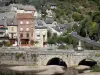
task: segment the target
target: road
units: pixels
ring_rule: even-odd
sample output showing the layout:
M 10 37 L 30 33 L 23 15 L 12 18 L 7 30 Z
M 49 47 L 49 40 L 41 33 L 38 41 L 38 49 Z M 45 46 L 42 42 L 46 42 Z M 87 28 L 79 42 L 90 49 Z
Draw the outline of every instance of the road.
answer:
M 88 43 L 96 46 L 100 47 L 100 43 L 97 43 L 96 41 L 88 39 L 89 38 L 85 38 L 78 35 L 77 34 L 76 32 L 72 32 L 72 36 L 80 40 Z
M 86 50 L 79 52 L 81 51 L 74 51 L 74 48 L 73 50 L 69 49 L 71 50 L 51 50 L 37 49 L 31 49 L 29 48 L 25 49 L 27 48 L 23 49 L 18 50 L 20 49 L 4 49 L 0 48 L 0 53 L 27 53 L 31 54 L 29 53 L 34 54 L 40 54 L 53 55 L 66 55 L 64 54 L 73 55 L 87 55 L 89 53 L 94 53 L 94 51 L 92 50 Z

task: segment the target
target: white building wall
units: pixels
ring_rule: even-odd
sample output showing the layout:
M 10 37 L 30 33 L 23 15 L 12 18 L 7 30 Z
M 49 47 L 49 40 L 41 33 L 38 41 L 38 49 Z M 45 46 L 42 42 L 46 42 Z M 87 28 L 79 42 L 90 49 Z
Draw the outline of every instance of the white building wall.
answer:
M 36 47 L 44 47 L 43 44 L 43 35 L 45 35 L 45 42 L 47 42 L 47 29 L 35 29 L 35 39 L 38 43 L 37 42 Z M 45 46 L 46 48 L 46 45 Z

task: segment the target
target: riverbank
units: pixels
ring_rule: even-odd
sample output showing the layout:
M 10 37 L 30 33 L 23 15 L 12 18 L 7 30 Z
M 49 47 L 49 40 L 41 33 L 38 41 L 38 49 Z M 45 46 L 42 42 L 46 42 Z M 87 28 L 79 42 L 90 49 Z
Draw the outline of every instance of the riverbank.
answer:
M 60 66 L 53 65 L 45 66 L 28 66 L 24 67 L 26 66 L 21 66 L 23 67 L 12 65 L 14 66 L 5 65 L 1 65 L 0 68 L 0 75 L 55 75 L 53 74 L 60 75 L 78 75 L 78 71 L 73 68 L 68 68 L 66 69 Z M 24 71 L 26 67 L 29 69 L 29 70 L 27 71 Z M 35 71 L 28 71 L 33 69 Z M 37 72 L 36 70 L 37 68 Z M 10 68 L 10 69 L 9 70 L 9 68 Z M 24 69 L 24 70 L 23 71 L 23 69 Z M 19 70 L 19 71 L 18 72 L 18 70 Z M 39 72 L 38 73 L 38 71 L 39 71 Z
M 50 75 L 55 74 L 63 74 L 65 72 L 63 68 L 65 67 L 53 65 L 48 65 L 50 66 L 36 66 L 38 67 L 34 66 L 20 66 L 8 67 L 8 69 L 21 72 L 25 72 L 28 71 L 33 72 L 37 74 L 52 74 Z
M 91 73 L 87 73 L 77 74 L 80 75 L 100 75 L 100 72 L 89 72 Z

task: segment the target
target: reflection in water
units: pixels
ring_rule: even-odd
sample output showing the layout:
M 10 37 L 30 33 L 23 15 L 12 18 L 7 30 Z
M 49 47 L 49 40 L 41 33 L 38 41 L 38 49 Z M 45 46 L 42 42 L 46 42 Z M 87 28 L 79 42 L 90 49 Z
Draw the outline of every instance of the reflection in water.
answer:
M 35 72 L 31 71 L 31 72 L 29 71 L 25 72 L 27 71 L 23 72 L 18 72 L 13 70 L 13 71 L 6 68 L 9 66 L 0 66 L 0 75 L 36 75 Z M 65 73 L 66 74 L 60 74 L 63 75 L 77 75 L 78 73 L 78 71 L 72 68 L 68 68 Z M 44 74 L 44 75 L 48 75 L 46 74 Z M 42 75 L 43 75 L 43 74 L 42 74 Z

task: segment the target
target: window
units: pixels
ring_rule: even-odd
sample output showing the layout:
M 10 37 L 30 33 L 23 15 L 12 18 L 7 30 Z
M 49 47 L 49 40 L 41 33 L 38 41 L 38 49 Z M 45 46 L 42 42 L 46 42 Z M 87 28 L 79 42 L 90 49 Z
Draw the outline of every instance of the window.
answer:
M 40 37 L 40 35 L 37 35 L 37 37 Z
M 20 37 L 23 37 L 23 34 L 21 32 Z
M 45 35 L 42 36 L 45 37 Z
M 26 36 L 29 37 L 29 33 L 27 33 Z
M 20 21 L 20 24 L 23 24 L 23 21 Z
M 20 31 L 23 31 L 23 28 L 20 28 Z
M 29 24 L 29 21 L 26 21 L 26 24 Z
M 0 35 L 3 35 L 3 32 L 0 32 Z
M 29 28 L 26 28 L 26 31 L 29 31 Z

